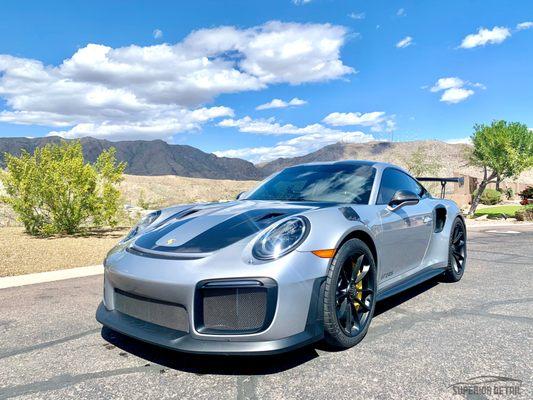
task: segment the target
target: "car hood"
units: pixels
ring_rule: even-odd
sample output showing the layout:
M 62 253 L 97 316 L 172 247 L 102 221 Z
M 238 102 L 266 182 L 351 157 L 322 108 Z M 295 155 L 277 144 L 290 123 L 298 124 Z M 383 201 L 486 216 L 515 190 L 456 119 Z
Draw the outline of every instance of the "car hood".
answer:
M 240 200 L 232 202 L 188 206 L 168 215 L 134 240 L 131 248 L 135 251 L 147 253 L 173 255 L 198 255 L 213 252 L 231 245 L 264 229 L 274 223 L 291 215 L 300 214 L 312 210 L 332 206 L 332 203 L 298 203 L 263 201 Z

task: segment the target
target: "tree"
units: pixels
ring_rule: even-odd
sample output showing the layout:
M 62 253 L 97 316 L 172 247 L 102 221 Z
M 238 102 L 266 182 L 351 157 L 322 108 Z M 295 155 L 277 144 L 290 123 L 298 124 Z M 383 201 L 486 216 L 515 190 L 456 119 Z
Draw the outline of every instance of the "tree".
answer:
M 120 194 L 116 186 L 122 179 L 125 164 L 116 162 L 114 147 L 102 152 L 94 165 L 85 162 L 81 145 L 78 141 L 74 142 L 63 141 L 59 144 L 49 144 L 42 148 L 37 148 L 32 155 L 25 151 L 19 156 L 5 154 L 6 170 L 0 176 L 6 194 L 0 198 L 5 203 L 11 206 L 28 233 L 35 235 L 47 235 L 59 233 L 71 234 L 79 231 L 84 224 L 99 227 L 105 224 L 113 226 L 117 223 Z
M 523 123 L 501 121 L 493 121 L 491 125 L 475 125 L 472 137 L 473 149 L 470 160 L 472 165 L 483 167 L 483 178 L 474 197 L 468 214 L 473 215 L 479 203 L 480 197 L 489 183 L 495 183 L 497 179 L 516 177 L 521 173 L 529 168 L 533 167 L 533 133 Z

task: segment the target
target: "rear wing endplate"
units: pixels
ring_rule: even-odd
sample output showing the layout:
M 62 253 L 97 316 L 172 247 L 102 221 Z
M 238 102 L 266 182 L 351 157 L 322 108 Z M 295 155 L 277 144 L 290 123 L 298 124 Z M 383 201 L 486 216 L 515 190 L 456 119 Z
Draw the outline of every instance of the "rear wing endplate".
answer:
M 446 190 L 446 185 L 448 182 L 457 183 L 460 185 L 464 185 L 464 178 L 455 177 L 451 178 L 447 178 L 427 177 L 418 177 L 417 180 L 421 182 L 440 182 L 441 188 L 441 198 L 445 197 Z

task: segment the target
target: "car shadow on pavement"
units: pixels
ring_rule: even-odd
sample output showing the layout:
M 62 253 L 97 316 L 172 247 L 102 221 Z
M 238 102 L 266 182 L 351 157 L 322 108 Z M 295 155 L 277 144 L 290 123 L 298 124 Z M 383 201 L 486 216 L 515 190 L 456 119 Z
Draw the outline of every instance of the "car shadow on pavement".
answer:
M 235 356 L 213 355 L 197 355 L 170 350 L 131 338 L 104 327 L 101 332 L 103 339 L 127 353 L 120 353 L 123 357 L 129 353 L 153 363 L 172 369 L 193 373 L 200 375 L 208 374 L 223 375 L 266 375 L 284 371 L 305 363 L 317 357 L 318 353 L 313 347 L 309 346 L 283 354 L 264 356 Z
M 377 303 L 374 315 L 374 318 L 384 313 L 429 290 L 436 286 L 442 282 L 441 278 L 437 276 L 421 283 L 400 293 L 390 297 Z
M 121 350 L 120 356 L 127 357 L 131 354 L 154 364 L 171 369 L 202 375 L 206 374 L 223 375 L 267 375 L 282 372 L 300 365 L 319 357 L 317 350 L 332 352 L 338 351 L 328 346 L 324 341 L 299 349 L 278 355 L 256 356 L 197 355 L 175 351 L 146 343 L 129 337 L 104 327 L 101 331 L 102 338 L 107 342 L 103 345 L 111 350 L 115 347 Z M 419 295 L 439 284 L 438 278 L 429 280 L 403 292 L 377 303 L 374 318 Z

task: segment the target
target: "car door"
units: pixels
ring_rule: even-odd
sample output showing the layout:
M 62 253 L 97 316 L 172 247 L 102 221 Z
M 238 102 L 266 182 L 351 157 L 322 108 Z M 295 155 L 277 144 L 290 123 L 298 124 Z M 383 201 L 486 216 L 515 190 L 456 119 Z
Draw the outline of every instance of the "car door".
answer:
M 384 281 L 401 275 L 412 269 L 419 267 L 425 255 L 432 231 L 432 208 L 425 190 L 417 181 L 399 169 L 388 168 L 383 171 L 376 203 L 379 208 L 382 227 L 381 240 L 380 279 Z M 407 190 L 420 196 L 420 201 L 415 205 L 407 205 L 393 211 L 386 207 L 397 190 Z

